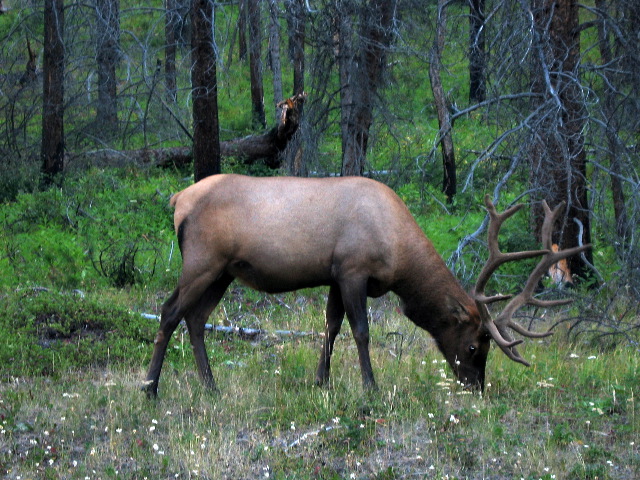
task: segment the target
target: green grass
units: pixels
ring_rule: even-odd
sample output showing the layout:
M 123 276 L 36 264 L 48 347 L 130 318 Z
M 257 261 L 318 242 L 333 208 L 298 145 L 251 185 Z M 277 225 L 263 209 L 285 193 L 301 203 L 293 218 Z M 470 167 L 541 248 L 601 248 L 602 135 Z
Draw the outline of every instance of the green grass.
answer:
M 393 296 L 370 302 L 372 360 L 380 392 L 366 395 L 362 389 L 356 349 L 346 325 L 337 341 L 330 388 L 322 389 L 312 385 L 322 337 L 282 337 L 272 334 L 256 339 L 209 333 L 206 343 L 220 391 L 216 396 L 203 390 L 198 380 L 186 331 L 179 327 L 171 342 L 161 380 L 159 401 L 149 401 L 140 391 L 158 322 L 139 313 L 158 313 L 181 268 L 167 204 L 167 195 L 185 185 L 174 172 L 122 172 L 93 170 L 81 178 L 68 177 L 60 189 L 19 197 L 16 202 L 0 205 L 0 386 L 0 472 L 9 479 L 72 478 L 244 478 L 323 479 L 361 478 L 632 479 L 640 473 L 637 406 L 639 351 L 630 341 L 606 348 L 592 342 L 572 344 L 562 330 L 550 340 L 527 341 L 523 356 L 533 362 L 530 369 L 514 363 L 494 348 L 487 365 L 488 388 L 483 396 L 461 391 L 428 335 L 402 317 Z M 326 288 L 270 297 L 234 285 L 209 321 L 274 330 L 322 331 Z M 468 209 L 454 207 L 448 217 L 427 193 L 410 184 L 398 190 L 442 253 L 477 226 L 482 217 L 478 199 L 470 199 Z M 130 265 L 131 283 L 120 287 L 96 267 L 96 252 L 103 252 L 103 260 L 124 258 L 126 251 L 106 248 L 135 239 L 153 246 Z M 527 217 L 522 214 L 503 241 L 509 251 L 520 246 Z M 566 312 L 581 318 L 591 313 L 577 305 Z M 621 299 L 611 314 L 631 311 Z M 594 298 L 587 308 L 596 309 L 598 300 Z
M 512 362 L 495 349 L 489 356 L 487 389 L 484 396 L 463 391 L 453 382 L 450 372 L 425 332 L 418 331 L 396 312 L 393 301 L 373 301 L 372 358 L 380 392 L 366 395 L 362 391 L 355 347 L 348 332 L 337 340 L 331 388 L 316 388 L 312 382 L 320 344 L 320 337 L 284 338 L 269 335 L 254 341 L 209 333 L 207 343 L 221 393 L 211 394 L 199 385 L 187 339 L 181 329 L 174 337 L 161 382 L 159 400 L 148 401 L 139 390 L 148 358 L 114 359 L 103 351 L 100 367 L 80 369 L 70 366 L 54 380 L 47 376 L 17 376 L 0 385 L 0 465 L 7 478 L 385 478 L 636 478 L 640 471 L 637 405 L 639 357 L 636 350 L 622 347 L 605 353 L 567 343 L 562 336 L 550 341 L 528 342 L 524 355 L 534 362 L 528 369 Z M 285 326 L 305 331 L 322 326 L 322 295 L 312 294 L 309 303 L 293 294 L 277 297 L 291 307 L 274 313 L 271 305 L 252 307 L 256 317 L 270 317 L 260 325 L 270 331 Z M 241 302 L 227 304 L 227 314 L 249 309 L 241 291 L 234 292 Z M 403 332 L 403 342 L 388 332 Z M 219 322 L 223 316 L 219 310 L 212 319 Z M 4 373 L 12 368 L 3 361 Z

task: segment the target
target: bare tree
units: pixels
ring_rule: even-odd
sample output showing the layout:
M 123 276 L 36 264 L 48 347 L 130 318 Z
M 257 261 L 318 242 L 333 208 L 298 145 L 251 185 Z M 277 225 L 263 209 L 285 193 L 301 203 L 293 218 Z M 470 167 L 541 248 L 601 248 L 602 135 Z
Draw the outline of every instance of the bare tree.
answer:
M 192 76 L 193 122 L 194 127 L 193 138 L 194 177 L 195 181 L 221 172 L 219 131 L 217 97 L 216 52 L 213 35 L 214 25 L 214 0 L 192 0 Z
M 274 114 L 277 121 L 280 114 L 277 106 L 283 99 L 282 74 L 280 51 L 280 30 L 278 4 L 277 0 L 269 0 L 269 12 L 270 16 L 269 31 L 269 62 L 273 77 Z
M 249 60 L 251 89 L 252 111 L 252 121 L 255 127 L 265 128 L 266 124 L 264 105 L 264 95 L 261 54 L 262 50 L 262 36 L 261 17 L 260 2 L 257 0 L 247 0 L 247 10 L 249 29 Z
M 577 0 L 534 0 L 532 6 L 535 55 L 532 60 L 532 91 L 538 95 L 533 102 L 533 107 L 539 112 L 531 151 L 531 180 L 534 190 L 534 196 L 539 199 L 546 198 L 548 203 L 555 205 L 563 201 L 567 203 L 567 212 L 559 228 L 557 242 L 563 250 L 591 242 L 590 211 L 587 196 L 586 152 L 584 145 L 583 131 L 587 116 L 579 78 L 580 36 Z M 586 277 L 590 271 L 582 255 L 568 259 L 570 270 L 580 277 Z M 591 252 L 586 252 L 586 260 L 592 262 Z M 536 222 L 536 232 L 539 236 L 541 224 Z M 538 208 L 534 208 L 533 218 L 537 218 Z
M 483 102 L 486 98 L 485 73 L 485 38 L 486 34 L 484 25 L 485 19 L 485 0 L 469 0 L 469 5 L 470 9 L 469 16 L 470 27 L 469 42 L 469 78 L 470 82 L 469 91 L 469 98 L 470 102 Z
M 96 58 L 98 74 L 98 99 L 96 117 L 98 126 L 97 133 L 101 138 L 108 138 L 115 134 L 118 126 L 117 87 L 116 69 L 120 57 L 119 44 L 120 29 L 119 6 L 119 0 L 96 0 L 95 6 L 96 16 Z
M 619 120 L 615 113 L 616 107 L 616 93 L 612 82 L 604 82 L 604 92 L 603 111 L 606 128 L 606 132 L 611 183 L 611 188 L 617 236 L 622 239 L 626 239 L 630 233 L 626 211 L 624 187 L 621 178 L 620 148 L 617 133 L 620 129 Z M 596 0 L 595 4 L 601 16 L 598 22 L 598 45 L 600 53 L 602 67 L 606 69 L 614 63 L 610 37 L 609 24 L 606 20 L 608 16 L 608 2 L 601 0 Z
M 442 53 L 444 48 L 446 21 L 446 0 L 439 0 L 436 21 L 436 34 L 430 55 L 429 68 L 429 77 L 436 107 L 439 125 L 439 142 L 442 150 L 443 168 L 443 177 L 442 190 L 445 194 L 448 202 L 452 203 L 457 190 L 455 154 L 453 145 L 452 124 L 442 83 L 441 76 Z
M 50 185 L 58 174 L 62 173 L 64 166 L 64 153 L 65 147 L 64 132 L 64 17 L 63 0 L 46 0 L 44 11 L 44 69 L 42 129 L 42 138 L 41 151 L 43 182 L 45 186 Z
M 165 0 L 165 39 L 166 43 L 165 48 L 165 81 L 168 99 L 174 103 L 177 99 L 177 84 L 176 61 L 176 52 L 177 48 L 176 35 L 176 29 L 177 21 L 179 17 L 176 10 L 175 0 Z
M 369 139 L 369 131 L 373 121 L 373 112 L 378 90 L 382 84 L 388 50 L 392 42 L 396 5 L 396 1 L 370 0 L 363 5 L 347 0 L 340 2 L 337 24 L 341 103 L 342 157 L 342 175 L 363 175 Z M 359 27 L 355 32 L 354 20 Z
M 293 65 L 293 95 L 304 93 L 305 54 L 304 51 L 306 13 L 304 0 L 286 0 L 288 14 L 287 19 L 289 26 L 289 34 L 290 54 Z

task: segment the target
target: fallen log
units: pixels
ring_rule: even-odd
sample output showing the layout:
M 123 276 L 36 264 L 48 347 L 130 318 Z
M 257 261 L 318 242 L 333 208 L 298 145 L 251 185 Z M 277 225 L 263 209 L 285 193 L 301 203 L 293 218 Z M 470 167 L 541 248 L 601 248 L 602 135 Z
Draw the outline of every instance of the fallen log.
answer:
M 282 161 L 280 153 L 284 150 L 298 128 L 303 104 L 307 95 L 303 92 L 283 101 L 278 105 L 280 112 L 278 124 L 264 134 L 251 135 L 241 138 L 220 142 L 221 157 L 237 157 L 246 164 L 264 163 L 269 168 L 276 169 L 280 167 Z M 94 166 L 99 168 L 136 166 L 141 167 L 181 167 L 190 163 L 193 159 L 190 146 L 147 149 L 125 150 L 103 149 L 79 153 L 69 153 L 65 155 L 65 164 L 69 168 L 83 168 Z

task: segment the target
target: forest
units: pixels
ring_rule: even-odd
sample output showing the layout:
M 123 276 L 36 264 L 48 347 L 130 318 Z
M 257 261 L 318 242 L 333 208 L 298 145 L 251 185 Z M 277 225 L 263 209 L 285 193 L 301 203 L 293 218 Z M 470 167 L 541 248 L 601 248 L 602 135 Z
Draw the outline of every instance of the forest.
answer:
M 635 0 L 517 0 L 238 0 L 216 2 L 209 0 L 1 0 L 0 5 L 0 431 L 0 469 L 7 478 L 550 478 L 635 478 L 640 471 L 637 404 L 640 327 L 640 199 L 637 168 L 640 158 L 640 6 Z M 552 208 L 564 204 L 551 238 L 559 251 L 591 244 L 591 248 L 567 259 L 563 277 L 545 276 L 536 289 L 536 299 L 570 298 L 573 303 L 558 308 L 526 307 L 516 317 L 526 328 L 555 328 L 555 336 L 524 344 L 530 369 L 513 363 L 493 347 L 487 366 L 488 386 L 484 394 L 471 394 L 456 383 L 430 337 L 405 319 L 393 295 L 370 301 L 371 351 L 381 390 L 374 398 L 361 390 L 355 347 L 348 329 L 342 329 L 330 389 L 313 386 L 313 370 L 321 344 L 327 292 L 320 289 L 266 297 L 235 283 L 211 317 L 206 342 L 221 392 L 214 397 L 199 385 L 186 330 L 177 331 L 168 350 L 160 401 L 149 401 L 138 391 L 152 352 L 158 316 L 181 271 L 181 257 L 173 227 L 169 196 L 203 178 L 220 173 L 299 177 L 368 176 L 390 186 L 405 203 L 463 288 L 470 290 L 488 256 L 486 194 L 501 211 L 521 202 L 526 206 L 501 229 L 500 244 L 504 252 L 540 249 L 544 199 Z M 521 292 L 535 260 L 501 265 L 489 285 L 492 294 Z

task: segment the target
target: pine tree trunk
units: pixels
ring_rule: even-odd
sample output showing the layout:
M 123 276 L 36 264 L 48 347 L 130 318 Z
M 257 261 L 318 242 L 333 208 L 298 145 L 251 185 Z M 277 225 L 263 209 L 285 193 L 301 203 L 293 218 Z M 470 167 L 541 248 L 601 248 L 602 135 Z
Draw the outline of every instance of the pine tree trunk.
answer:
M 470 102 L 480 102 L 484 101 L 486 97 L 485 74 L 485 31 L 484 27 L 485 17 L 485 0 L 470 0 L 470 34 L 469 45 L 470 43 L 469 58 L 470 90 L 469 95 Z
M 177 84 L 176 61 L 176 52 L 177 48 L 176 39 L 176 28 L 178 16 L 176 9 L 175 0 L 165 0 L 165 40 L 166 44 L 165 49 L 165 82 L 168 100 L 171 102 L 177 102 Z
M 578 26 L 578 5 L 576 0 L 535 0 L 533 4 L 536 50 L 532 67 L 532 92 L 539 94 L 532 107 L 541 110 L 541 116 L 535 128 L 531 156 L 531 180 L 535 198 L 545 198 L 552 208 L 561 202 L 566 202 L 568 208 L 554 239 L 562 250 L 591 242 L 590 217 L 586 182 L 587 176 L 583 132 L 587 114 L 578 81 L 580 48 L 580 32 Z M 581 278 L 589 276 L 589 268 L 580 255 L 567 259 L 571 272 Z M 533 211 L 536 233 L 539 239 L 542 214 L 538 203 Z M 592 263 L 592 253 L 589 249 L 585 254 L 587 261 Z M 578 221 L 583 227 L 582 238 L 578 238 L 581 230 Z
M 120 34 L 119 15 L 119 0 L 96 0 L 97 25 L 96 32 L 97 54 L 96 58 L 98 74 L 98 100 L 96 116 L 96 122 L 100 127 L 100 134 L 102 138 L 107 139 L 114 135 L 118 129 L 117 104 L 117 86 L 116 69 L 119 58 L 119 38 Z
M 452 133 L 452 126 L 448 109 L 445 95 L 441 79 L 441 57 L 444 46 L 446 21 L 445 7 L 447 2 L 443 0 L 439 0 L 438 5 L 438 15 L 436 27 L 436 36 L 430 55 L 429 76 L 438 118 L 439 126 L 439 142 L 442 150 L 443 168 L 443 179 L 442 190 L 445 194 L 448 202 L 452 202 L 457 190 L 455 155 Z
M 216 54 L 213 44 L 213 0 L 193 0 L 192 7 L 192 65 L 193 129 L 193 143 L 194 177 L 196 182 L 207 176 L 220 173 L 221 169 L 217 96 L 216 60 Z
M 249 28 L 249 55 L 250 77 L 252 109 L 252 119 L 254 128 L 264 128 L 266 124 L 264 105 L 264 96 L 261 53 L 262 36 L 261 33 L 261 18 L 259 0 L 247 0 L 247 8 Z
M 56 176 L 62 173 L 64 166 L 64 150 L 65 146 L 64 137 L 64 41 L 63 37 L 64 31 L 63 0 L 45 0 L 44 17 L 43 90 L 42 139 L 41 151 L 43 182 L 44 187 L 52 184 Z
M 280 28 L 278 14 L 278 9 L 277 0 L 269 0 L 270 24 L 269 49 L 269 55 L 271 70 L 273 75 L 274 107 L 274 111 L 276 122 L 280 114 L 277 107 L 283 96 L 282 77 L 280 51 Z

